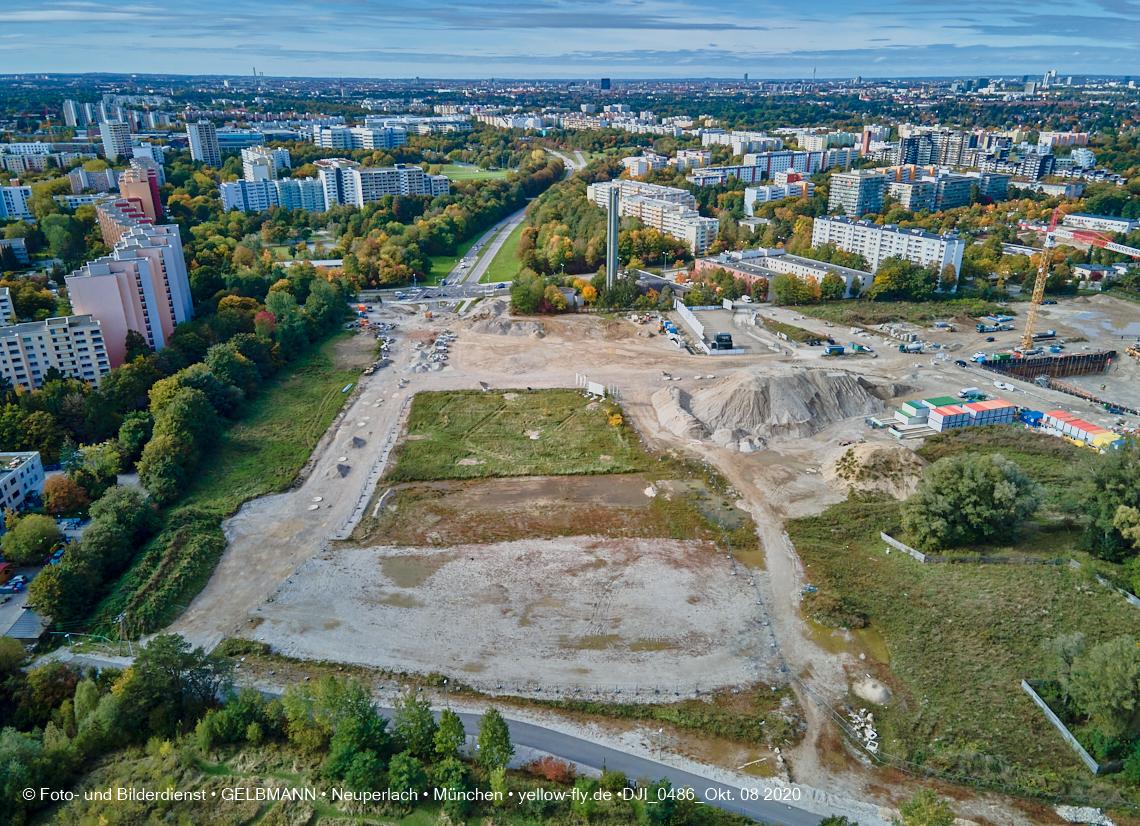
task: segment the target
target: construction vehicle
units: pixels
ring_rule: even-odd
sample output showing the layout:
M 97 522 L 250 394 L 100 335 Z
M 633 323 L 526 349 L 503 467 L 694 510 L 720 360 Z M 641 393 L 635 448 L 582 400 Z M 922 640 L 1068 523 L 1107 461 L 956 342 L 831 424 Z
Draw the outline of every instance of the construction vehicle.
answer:
M 1126 349 L 1126 353 L 1140 361 L 1140 345 L 1135 345 Z
M 1058 206 L 1053 212 L 1040 257 L 1040 265 L 1034 286 L 1021 344 L 1022 349 L 1032 349 L 1036 324 L 1040 309 L 1049 272 L 1049 257 L 1048 252 L 1054 243 L 1054 235 L 1061 212 Z
M 1056 330 L 1048 330 L 1043 332 L 1034 334 L 1033 337 L 1034 340 L 1045 340 L 1052 339 L 1056 337 Z
M 998 332 L 999 330 L 998 326 L 994 325 L 988 325 L 980 323 L 976 325 L 976 332 L 981 333 L 989 333 Z
M 710 349 L 715 350 L 729 350 L 733 349 L 732 334 L 722 333 L 715 334 L 714 340 Z

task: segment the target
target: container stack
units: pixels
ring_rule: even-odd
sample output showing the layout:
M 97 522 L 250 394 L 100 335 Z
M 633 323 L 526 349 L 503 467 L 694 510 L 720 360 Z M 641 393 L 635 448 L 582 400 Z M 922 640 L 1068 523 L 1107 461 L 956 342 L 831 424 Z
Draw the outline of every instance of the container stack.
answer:
M 927 425 L 930 408 L 920 401 L 911 401 L 903 404 L 895 413 L 895 417 L 902 425 Z
M 971 424 L 977 426 L 1006 423 L 1011 423 L 1015 420 L 1016 412 L 1016 406 L 1006 401 L 998 399 L 968 403 L 961 406 L 969 411 L 972 419 Z
M 967 427 L 971 425 L 971 413 L 961 405 L 949 405 L 932 409 L 929 415 L 929 426 L 937 432 L 942 432 L 951 429 Z

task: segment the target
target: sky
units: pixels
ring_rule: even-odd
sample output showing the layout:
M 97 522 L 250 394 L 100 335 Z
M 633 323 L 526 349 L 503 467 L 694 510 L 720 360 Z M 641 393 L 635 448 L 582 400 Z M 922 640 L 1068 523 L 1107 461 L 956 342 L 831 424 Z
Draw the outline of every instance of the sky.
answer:
M 762 0 L 491 0 L 324 0 L 320 2 L 268 2 L 264 0 L 178 0 L 174 2 L 6 0 L 0 4 L 0 74 L 110 72 L 226 75 L 264 72 L 266 76 L 390 78 L 655 78 L 690 77 L 811 78 L 882 77 L 1011 76 L 1056 70 L 1059 74 L 1140 75 L 1140 0 L 1079 0 L 1002 3 L 978 0 L 883 0 L 879 3 L 808 0 L 777 4 Z

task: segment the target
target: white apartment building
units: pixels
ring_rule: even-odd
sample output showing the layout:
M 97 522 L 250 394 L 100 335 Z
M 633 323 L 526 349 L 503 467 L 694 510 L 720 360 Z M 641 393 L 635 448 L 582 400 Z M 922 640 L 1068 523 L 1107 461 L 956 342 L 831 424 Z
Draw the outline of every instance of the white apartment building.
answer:
M 711 150 L 682 149 L 677 151 L 675 158 L 672 159 L 667 163 L 680 169 L 684 169 L 692 167 L 703 167 L 711 165 Z
M 113 161 L 120 155 L 128 158 L 133 156 L 132 138 L 130 125 L 122 121 L 107 121 L 100 124 L 100 129 L 104 154 L 108 160 Z
M 651 170 L 662 169 L 666 167 L 668 160 L 665 156 L 658 155 L 653 153 L 646 152 L 639 156 L 626 157 L 621 160 L 622 165 L 630 171 L 631 176 L 636 177 L 640 177 L 648 174 Z
M 744 211 L 746 216 L 753 217 L 754 204 L 780 200 L 789 197 L 812 197 L 816 186 L 808 180 L 789 183 L 745 188 Z
M 243 212 L 262 211 L 273 205 L 288 209 L 305 209 L 311 212 L 325 212 L 325 189 L 318 178 L 277 180 L 243 180 L 221 183 L 219 188 L 224 210 L 229 211 L 235 209 Z
M 471 131 L 473 127 L 470 118 L 466 116 L 427 117 L 422 116 L 400 115 L 402 116 L 365 117 L 365 128 L 403 128 L 407 134 L 424 135 L 435 133 L 446 133 Z
M 214 167 L 221 167 L 220 149 L 216 130 L 212 122 L 204 119 L 196 123 L 187 123 L 187 130 L 191 151 L 192 159 L 202 162 Z
M 39 452 L 10 452 L 0 453 L 0 504 L 5 509 L 18 510 L 24 503 L 30 493 L 42 494 L 45 477 Z
M 322 186 L 326 207 L 330 208 L 334 205 L 343 205 L 350 202 L 348 198 L 352 188 L 352 171 L 360 165 L 355 162 L 341 157 L 331 159 L 320 159 L 314 162 L 318 169 L 318 176 Z
M 47 369 L 54 367 L 69 377 L 75 378 L 94 386 L 111 368 L 100 322 L 89 315 L 74 315 L 0 327 L 0 373 L 14 385 L 21 385 L 29 389 L 40 387 Z
M 427 175 L 420 167 L 409 164 L 397 164 L 393 167 L 379 168 L 358 167 L 351 171 L 352 185 L 350 201 L 346 192 L 346 202 L 359 206 L 379 200 L 386 195 L 426 195 L 437 196 L 450 192 L 450 180 L 442 175 Z
M 16 323 L 14 308 L 11 300 L 9 288 L 0 288 L 0 326 L 6 326 Z M 25 248 L 24 256 L 26 259 L 27 255 Z M 21 241 L 24 239 L 11 239 Z
M 642 182 L 620 179 L 588 185 L 587 198 L 600 207 L 607 208 L 609 189 L 616 188 L 620 190 L 619 215 L 623 217 L 637 217 L 646 225 L 688 243 L 694 254 L 702 254 L 715 239 L 719 229 L 719 222 L 715 219 L 701 217 L 696 209 L 696 201 L 693 195 L 685 190 Z
M 15 185 L 13 186 L 0 187 L 0 218 L 9 219 L 32 220 L 33 216 L 28 206 L 28 202 L 32 194 L 30 185 L 24 186 Z
M 288 150 L 283 148 L 274 149 L 260 146 L 242 148 L 241 153 L 244 177 L 247 181 L 277 179 L 282 169 L 291 168 L 291 160 Z M 258 177 L 259 172 L 263 174 L 268 174 L 268 178 Z
M 44 142 L 36 141 L 34 142 L 12 142 L 0 144 L 0 154 L 19 155 L 49 155 L 52 151 L 52 145 Z
M 363 127 L 354 127 L 338 126 L 313 129 L 313 141 L 316 146 L 329 149 L 361 149 L 365 150 L 386 149 L 406 145 L 407 130 L 402 126 L 373 126 L 367 125 Z
M 817 247 L 830 243 L 843 250 L 862 255 L 874 273 L 883 260 L 890 257 L 899 257 L 923 266 L 934 266 L 940 270 L 948 264 L 953 265 L 955 272 L 959 272 L 967 242 L 953 234 L 935 235 L 919 229 L 902 229 L 895 225 L 876 225 L 868 221 L 861 221 L 848 218 L 827 216 L 816 218 L 813 223 L 812 246 Z
M 164 347 L 177 324 L 189 320 L 192 315 L 192 302 L 178 225 L 136 225 L 124 232 L 111 254 L 90 262 L 66 278 L 69 297 L 77 312 L 94 317 L 100 322 L 107 341 L 106 351 L 113 366 L 122 364 L 126 354 L 125 337 L 129 330 L 140 332 L 154 350 Z
M 731 147 L 732 155 L 741 155 L 754 152 L 764 152 L 782 149 L 784 140 L 760 132 L 742 131 L 735 131 L 728 133 L 718 129 L 704 131 L 701 133 L 702 146 L 723 145 Z
M 608 203 L 608 192 L 610 188 L 617 187 L 623 200 L 636 195 L 681 204 L 696 209 L 696 198 L 686 190 L 651 183 L 621 179 L 616 179 L 611 181 L 591 184 L 587 187 L 587 199 L 605 209 Z
M 1140 227 L 1140 220 L 1078 213 L 1071 213 L 1064 216 L 1063 225 L 1101 232 L 1129 233 Z

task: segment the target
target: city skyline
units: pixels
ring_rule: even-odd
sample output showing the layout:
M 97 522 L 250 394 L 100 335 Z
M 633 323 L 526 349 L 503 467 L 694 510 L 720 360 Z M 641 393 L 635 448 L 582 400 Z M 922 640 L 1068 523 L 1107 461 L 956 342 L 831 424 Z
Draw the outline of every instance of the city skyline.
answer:
M 496 3 L 467 6 L 424 0 L 335 0 L 323 3 L 270 4 L 261 0 L 189 0 L 173 8 L 142 3 L 118 4 L 100 0 L 43 3 L 12 0 L 0 14 L 0 56 L 8 72 L 53 73 L 124 72 L 186 74 L 250 74 L 255 66 L 269 76 L 318 77 L 410 77 L 418 75 L 462 79 L 502 76 L 537 78 L 670 78 L 703 77 L 829 78 L 852 76 L 911 77 L 1035 74 L 1054 69 L 1060 74 L 1131 75 L 1129 52 L 1140 42 L 1140 19 L 1131 0 L 1081 0 L 1077 4 L 1029 3 L 1007 10 L 969 1 L 948 7 L 925 0 L 865 7 L 820 0 L 797 4 L 795 9 L 729 0 L 712 7 L 689 0 L 549 0 L 539 3 Z M 128 37 L 131 48 L 116 49 L 113 68 L 106 60 L 108 37 Z M 1104 32 L 1113 32 L 1113 50 L 1104 49 Z

